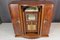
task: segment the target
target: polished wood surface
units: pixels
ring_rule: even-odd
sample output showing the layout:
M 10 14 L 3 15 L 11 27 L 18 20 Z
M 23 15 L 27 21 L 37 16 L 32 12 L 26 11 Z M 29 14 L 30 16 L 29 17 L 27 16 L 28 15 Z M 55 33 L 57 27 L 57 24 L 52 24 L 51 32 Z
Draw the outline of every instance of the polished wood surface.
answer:
M 36 1 L 38 2 L 34 1 L 18 1 L 20 2 L 13 1 L 15 2 L 11 2 L 9 5 L 10 12 L 11 18 L 13 25 L 15 33 L 15 36 L 18 37 L 19 36 L 20 37 L 33 38 L 43 37 L 46 36 L 44 37 L 48 36 L 50 28 L 51 22 L 52 22 L 53 12 L 53 7 L 54 7 L 53 3 L 48 1 L 49 2 L 43 1 Z M 33 13 L 29 12 L 24 12 L 22 6 L 28 6 L 32 7 L 33 6 L 37 6 L 41 7 L 41 10 L 37 12 L 31 12 Z M 26 19 L 26 14 L 34 14 L 35 16 L 36 18 L 37 16 L 36 20 L 32 21 L 33 20 L 29 21 L 26 21 L 27 17 Z M 33 29 L 29 28 L 28 29 L 32 29 L 31 30 L 27 30 L 27 29 L 27 25 L 29 25 L 32 24 L 31 26 L 35 25 L 34 26 L 36 25 L 36 29 L 38 30 L 35 30 L 31 31 Z

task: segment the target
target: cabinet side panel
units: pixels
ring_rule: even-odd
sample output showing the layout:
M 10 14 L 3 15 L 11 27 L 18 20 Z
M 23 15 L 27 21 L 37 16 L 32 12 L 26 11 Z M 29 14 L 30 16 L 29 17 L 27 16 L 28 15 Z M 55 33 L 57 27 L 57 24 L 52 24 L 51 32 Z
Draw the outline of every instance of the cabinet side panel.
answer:
M 52 19 L 53 15 L 53 4 L 46 4 L 44 7 L 44 14 L 42 15 L 44 15 L 42 23 L 42 27 L 41 36 L 48 36 L 49 32 Z
M 13 24 L 14 32 L 15 30 L 15 35 L 20 35 L 21 30 L 20 25 L 21 27 L 20 23 L 20 19 L 19 16 L 20 18 L 19 13 L 18 4 L 11 4 L 9 5 L 11 13 L 10 12 L 11 16 L 11 19 Z

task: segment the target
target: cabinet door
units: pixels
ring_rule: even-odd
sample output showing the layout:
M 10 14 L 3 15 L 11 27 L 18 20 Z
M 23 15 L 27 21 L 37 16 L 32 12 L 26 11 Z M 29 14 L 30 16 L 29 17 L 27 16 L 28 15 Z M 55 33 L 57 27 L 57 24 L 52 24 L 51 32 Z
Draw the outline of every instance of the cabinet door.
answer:
M 19 5 L 17 4 L 11 4 L 9 5 L 11 13 L 11 18 L 14 28 L 14 29 L 16 36 L 20 35 L 20 34 L 22 31 L 21 19 L 23 17 L 19 16 L 21 15 L 21 12 L 18 12 L 22 10 L 19 10 Z
M 43 17 L 42 22 L 42 23 L 41 27 L 42 25 L 41 30 L 41 36 L 48 36 L 49 31 L 52 19 L 53 13 L 52 14 L 53 10 L 53 4 L 46 4 L 44 7 Z

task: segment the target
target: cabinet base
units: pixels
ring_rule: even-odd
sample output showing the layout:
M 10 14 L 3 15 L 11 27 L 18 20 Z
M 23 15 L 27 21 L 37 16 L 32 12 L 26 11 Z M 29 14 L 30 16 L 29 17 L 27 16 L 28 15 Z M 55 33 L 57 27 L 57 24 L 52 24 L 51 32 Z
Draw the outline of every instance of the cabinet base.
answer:
M 38 35 L 15 35 L 15 37 L 22 37 L 30 39 L 33 39 L 43 37 L 50 37 L 47 35 L 40 35 L 42 36 Z

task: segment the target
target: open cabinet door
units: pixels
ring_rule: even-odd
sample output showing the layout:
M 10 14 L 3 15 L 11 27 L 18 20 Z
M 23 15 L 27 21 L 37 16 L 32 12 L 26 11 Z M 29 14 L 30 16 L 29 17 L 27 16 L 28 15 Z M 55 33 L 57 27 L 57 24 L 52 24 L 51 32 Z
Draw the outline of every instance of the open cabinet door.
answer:
M 50 28 L 51 22 L 52 22 L 53 10 L 53 4 L 45 4 L 44 7 L 44 9 L 42 21 L 42 23 L 41 27 L 42 25 L 41 30 L 41 36 L 48 36 Z
M 22 29 L 22 25 L 23 27 L 22 22 L 22 15 L 21 10 L 21 6 L 18 5 L 20 4 L 10 4 L 9 6 L 11 14 L 10 12 L 11 16 L 11 18 L 13 25 L 15 33 L 15 36 L 19 36 L 22 35 L 23 30 Z

